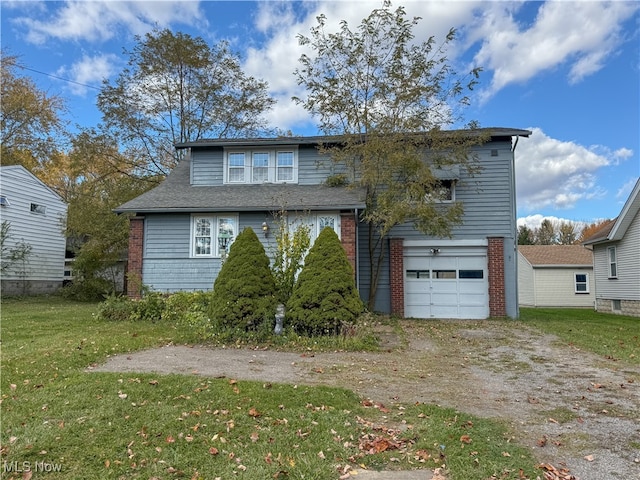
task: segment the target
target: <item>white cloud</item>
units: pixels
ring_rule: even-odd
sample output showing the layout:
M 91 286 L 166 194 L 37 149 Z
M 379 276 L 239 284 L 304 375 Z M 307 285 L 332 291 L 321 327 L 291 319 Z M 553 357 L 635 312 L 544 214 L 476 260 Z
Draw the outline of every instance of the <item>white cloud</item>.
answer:
M 632 178 L 628 180 L 625 184 L 620 187 L 616 194 L 616 198 L 620 201 L 625 202 L 631 193 L 635 185 L 638 180 L 637 176 L 636 178 Z
M 118 57 L 114 54 L 103 54 L 90 57 L 84 54 L 79 61 L 72 64 L 70 68 L 62 67 L 55 73 L 61 77 L 70 78 L 74 83 L 70 83 L 69 86 L 73 94 L 82 96 L 87 93 L 87 85 L 97 87 L 101 85 L 103 79 L 108 78 L 116 71 L 117 67 L 120 62 Z
M 546 207 L 561 209 L 573 208 L 579 201 L 602 197 L 605 193 L 597 182 L 597 170 L 612 164 L 616 155 L 605 147 L 599 146 L 585 147 L 570 141 L 562 141 L 549 137 L 540 128 L 531 128 L 533 133 L 530 138 L 522 140 L 518 145 L 516 155 L 517 200 L 519 208 L 530 211 Z
M 526 226 L 532 230 L 539 228 L 543 220 L 549 220 L 554 225 L 558 225 L 562 223 L 568 223 L 576 225 L 577 229 L 581 230 L 585 226 L 589 223 L 588 222 L 582 221 L 577 221 L 572 219 L 568 219 L 554 216 L 547 216 L 540 214 L 533 214 L 528 216 L 517 218 L 517 227 Z
M 528 80 L 540 73 L 565 64 L 569 65 L 568 82 L 573 84 L 602 68 L 605 60 L 614 53 L 621 40 L 621 24 L 639 10 L 639 5 L 633 2 L 552 2 L 541 3 L 537 16 L 532 24 L 525 26 L 518 24 L 514 18 L 515 11 L 511 11 L 507 5 L 486 10 L 475 32 L 471 33 L 472 37 L 482 41 L 482 45 L 475 58 L 477 64 L 493 71 L 492 85 L 485 92 L 485 97 L 489 97 L 507 85 Z
M 201 23 L 203 17 L 200 11 L 199 2 L 168 1 L 152 2 L 141 1 L 97 2 L 88 2 L 76 0 L 65 2 L 60 8 L 58 2 L 47 2 L 50 8 L 59 7 L 44 20 L 31 17 L 16 18 L 15 23 L 27 28 L 26 41 L 35 44 L 43 44 L 51 39 L 72 40 L 79 41 L 83 40 L 95 42 L 108 40 L 123 32 L 137 34 L 143 34 L 151 30 L 154 26 L 165 27 L 173 23 Z

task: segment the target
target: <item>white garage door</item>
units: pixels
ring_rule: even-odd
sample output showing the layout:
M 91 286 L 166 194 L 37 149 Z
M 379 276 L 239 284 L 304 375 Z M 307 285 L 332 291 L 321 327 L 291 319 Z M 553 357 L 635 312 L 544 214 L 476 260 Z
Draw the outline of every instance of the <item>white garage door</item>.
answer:
M 429 249 L 418 248 L 405 251 L 404 265 L 405 269 L 405 316 L 416 318 L 444 318 L 483 319 L 489 316 L 486 249 L 480 248 L 454 249 L 442 249 L 434 255 Z

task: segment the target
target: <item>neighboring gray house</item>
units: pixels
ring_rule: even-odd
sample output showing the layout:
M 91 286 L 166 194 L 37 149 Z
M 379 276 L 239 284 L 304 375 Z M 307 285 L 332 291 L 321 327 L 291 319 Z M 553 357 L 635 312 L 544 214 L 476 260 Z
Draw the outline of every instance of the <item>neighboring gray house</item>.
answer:
M 140 277 L 144 285 L 163 292 L 211 289 L 220 268 L 222 256 L 239 231 L 248 226 L 257 232 L 268 253 L 275 250 L 275 212 L 288 211 L 290 217 L 310 224 L 314 238 L 324 226 L 331 226 L 335 229 L 355 270 L 357 284 L 363 299 L 367 299 L 370 287 L 366 224 L 359 220 L 365 204 L 362 192 L 352 188 L 326 186 L 326 179 L 336 173 L 332 161 L 319 153 L 318 144 L 338 141 L 333 137 L 281 137 L 257 139 L 218 139 L 189 142 L 175 146 L 188 152 L 160 186 L 118 207 L 116 211 L 136 214 L 131 221 L 128 265 L 130 274 Z M 463 202 L 465 212 L 462 224 L 453 228 L 451 238 L 428 237 L 417 231 L 408 223 L 394 228 L 386 247 L 388 254 L 378 288 L 376 310 L 407 317 L 428 318 L 486 318 L 490 316 L 518 317 L 514 154 L 517 138 L 531 135 L 526 129 L 490 128 L 490 141 L 473 149 L 482 170 L 471 179 L 464 169 L 450 168 L 436 172 L 450 193 L 450 201 Z M 140 292 L 130 287 L 129 295 L 136 296 Z
M 614 220 L 604 225 L 602 229 L 584 241 L 584 244 L 593 248 L 596 303 L 596 310 L 603 312 L 610 312 L 636 316 L 640 316 L 640 179 L 638 179 L 619 216 Z
M 520 306 L 533 307 L 594 307 L 594 287 L 592 251 L 580 245 L 519 245 L 518 250 L 518 297 Z
M 10 227 L 9 236 L 3 241 L 2 276 L 1 281 L 2 295 L 19 295 L 53 293 L 62 286 L 65 260 L 65 240 L 64 227 L 68 208 L 62 198 L 21 165 L 0 166 L 0 216 L 3 223 L 7 222 Z M 7 252 L 19 244 L 30 246 L 30 253 L 21 261 L 8 262 Z

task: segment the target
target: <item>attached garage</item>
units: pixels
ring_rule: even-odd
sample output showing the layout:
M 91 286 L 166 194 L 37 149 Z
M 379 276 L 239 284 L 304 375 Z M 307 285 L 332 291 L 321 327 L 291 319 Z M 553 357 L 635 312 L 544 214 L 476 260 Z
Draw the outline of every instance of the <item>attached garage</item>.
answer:
M 406 317 L 421 318 L 442 318 L 483 319 L 489 317 L 489 288 L 488 277 L 487 244 L 481 241 L 452 241 L 435 244 L 426 244 L 422 242 L 405 242 L 403 263 L 404 267 L 404 313 Z

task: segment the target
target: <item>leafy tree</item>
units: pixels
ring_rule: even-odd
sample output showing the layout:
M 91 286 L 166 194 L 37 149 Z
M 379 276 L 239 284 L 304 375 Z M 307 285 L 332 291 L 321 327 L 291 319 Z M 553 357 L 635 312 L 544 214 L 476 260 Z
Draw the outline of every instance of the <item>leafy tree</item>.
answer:
M 540 227 L 536 231 L 536 244 L 541 245 L 550 245 L 557 244 L 557 238 L 556 231 L 555 227 L 550 219 L 545 218 L 541 223 Z
M 576 224 L 572 222 L 568 221 L 561 221 L 557 229 L 557 240 L 559 244 L 564 245 L 571 245 L 576 244 L 578 235 L 578 229 Z
M 1 54 L 0 85 L 1 92 L 0 103 L 0 154 L 3 165 L 20 164 L 34 173 L 58 148 L 65 134 L 64 123 L 59 116 L 65 109 L 63 100 L 58 96 L 50 95 L 38 89 L 31 79 L 17 74 L 20 64 L 16 56 L 8 55 L 4 50 Z
M 130 51 L 125 51 L 129 56 L 128 65 L 117 78 L 114 85 L 105 82 L 98 97 L 98 106 L 102 112 L 106 127 L 113 130 L 127 149 L 130 157 L 137 159 L 137 166 L 155 173 L 167 173 L 177 160 L 174 144 L 209 137 L 253 136 L 265 130 L 265 121 L 262 116 L 275 102 L 267 95 L 267 83 L 249 76 L 242 71 L 238 57 L 231 52 L 228 45 L 223 42 L 210 46 L 201 38 L 164 29 L 151 32 L 142 37 L 136 36 L 137 45 Z
M 155 185 L 160 179 L 151 177 L 138 177 L 132 170 L 128 159 L 119 152 L 114 138 L 88 130 L 75 136 L 72 141 L 72 147 L 68 154 L 56 154 L 46 162 L 40 178 L 57 192 L 68 204 L 66 230 L 69 246 L 75 255 L 73 288 L 66 293 L 70 295 L 87 299 L 100 298 L 107 291 L 113 291 L 115 287 L 114 281 L 108 281 L 104 276 L 104 271 L 121 260 L 128 246 L 129 220 L 128 215 L 116 215 L 113 211 L 117 206 L 137 196 Z
M 535 242 L 534 232 L 525 225 L 521 225 L 518 229 L 518 245 L 533 245 Z
M 577 239 L 577 243 L 582 243 L 595 234 L 604 227 L 612 222 L 609 218 L 604 220 L 600 220 L 589 224 L 584 226 Z
M 310 229 L 309 225 L 303 224 L 289 224 L 287 214 L 284 210 L 275 215 L 278 219 L 278 228 L 276 240 L 277 245 L 273 257 L 272 272 L 275 280 L 278 300 L 279 303 L 286 304 L 292 293 L 298 273 L 302 267 L 304 258 L 308 250 L 310 243 Z
M 385 240 L 394 226 L 410 221 L 425 234 L 449 236 L 451 227 L 461 221 L 463 211 L 460 203 L 443 204 L 437 202 L 447 190 L 432 169 L 454 163 L 474 174 L 478 167 L 469 153 L 469 146 L 484 142 L 487 137 L 469 124 L 469 131 L 445 131 L 441 129 L 461 122 L 461 110 L 471 102 L 466 95 L 476 84 L 480 69 L 473 69 L 468 76 L 460 77 L 448 61 L 445 51 L 455 38 L 455 31 L 451 30 L 442 43 L 437 45 L 434 36 L 421 43 L 414 42 L 413 29 L 417 27 L 419 19 L 408 20 L 403 7 L 392 10 L 389 2 L 385 1 L 381 9 L 376 9 L 353 31 L 344 20 L 337 33 L 326 33 L 325 28 L 326 16 L 320 15 L 309 37 L 300 35 L 299 42 L 314 52 L 313 57 L 305 54 L 300 57 L 300 68 L 295 71 L 298 83 L 306 88 L 306 96 L 293 98 L 319 119 L 319 127 L 326 135 L 340 135 L 340 145 L 323 149 L 337 162 L 347 166 L 354 182 L 366 191 L 366 208 L 362 218 L 369 224 L 368 251 L 371 265 L 369 307 L 373 309 L 382 265 L 386 257 Z
M 239 234 L 230 248 L 229 254 L 215 280 L 211 302 L 210 315 L 214 326 L 224 329 L 258 330 L 262 327 L 272 326 L 276 304 L 276 287 L 269 265 L 269 260 L 263 247 L 254 231 L 250 227 L 245 229 Z
M 331 227 L 325 227 L 322 231 L 309 251 L 292 294 L 287 303 L 286 318 L 297 332 L 314 335 L 335 334 L 339 332 L 342 325 L 355 322 L 364 309 L 355 284 L 354 273 L 338 237 Z

